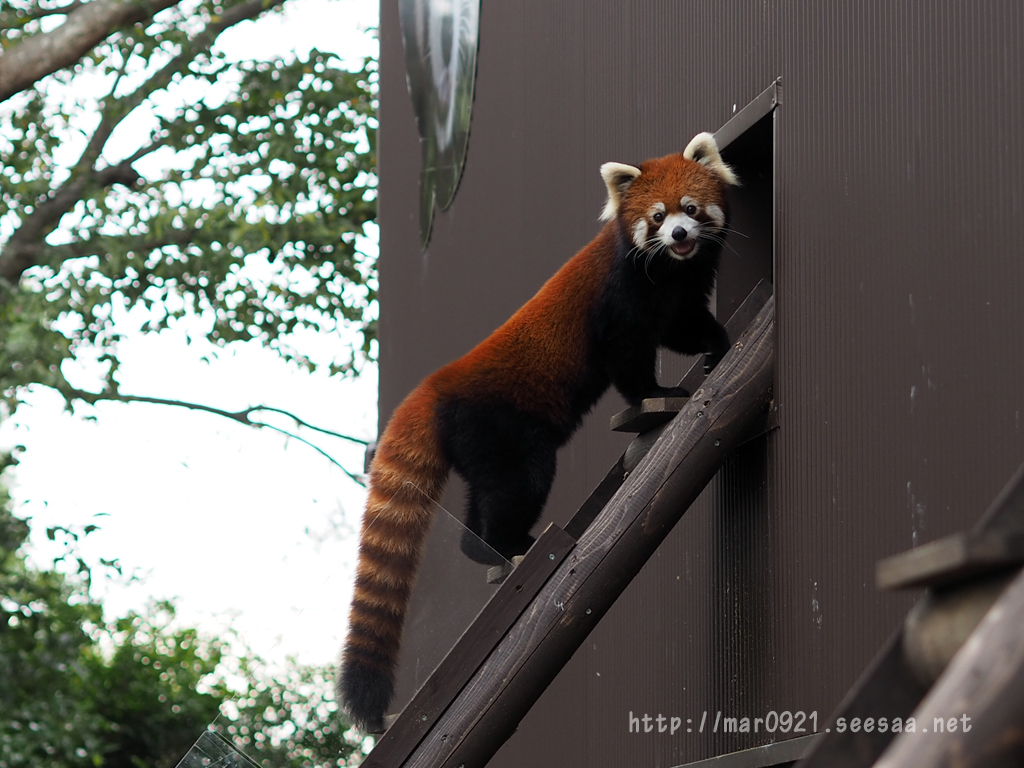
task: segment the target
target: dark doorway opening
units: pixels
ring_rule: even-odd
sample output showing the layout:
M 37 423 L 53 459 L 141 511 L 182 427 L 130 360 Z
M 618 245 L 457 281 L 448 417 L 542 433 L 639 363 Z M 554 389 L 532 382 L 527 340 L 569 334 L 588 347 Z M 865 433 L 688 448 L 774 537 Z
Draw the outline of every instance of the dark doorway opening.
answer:
M 732 166 L 742 183 L 730 191 L 730 232 L 727 237 L 717 283 L 717 317 L 724 323 L 760 280 L 766 279 L 774 283 L 774 182 L 775 108 L 779 105 L 777 81 L 739 112 L 715 134 L 723 159 Z

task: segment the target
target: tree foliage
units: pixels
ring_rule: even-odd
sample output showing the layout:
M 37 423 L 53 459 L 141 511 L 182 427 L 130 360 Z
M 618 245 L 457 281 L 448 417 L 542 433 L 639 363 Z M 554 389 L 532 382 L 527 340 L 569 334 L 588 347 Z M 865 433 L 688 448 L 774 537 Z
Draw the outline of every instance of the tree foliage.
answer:
M 117 397 L 117 321 L 134 309 L 146 331 L 160 331 L 186 315 L 201 319 L 206 337 L 218 344 L 255 338 L 305 366 L 318 363 L 301 349 L 302 332 L 350 327 L 361 333 L 360 348 L 325 362 L 334 371 L 348 370 L 370 354 L 374 335 L 375 263 L 360 241 L 375 216 L 376 63 L 369 59 L 353 69 L 315 49 L 305 58 L 232 62 L 214 44 L 222 32 L 281 4 L 282 0 L 162 0 L 152 3 L 93 1 L 1 0 L 0 42 L 3 46 L 0 115 L 0 389 L 12 404 L 23 387 L 38 382 L 74 398 Z M 85 393 L 68 382 L 65 363 L 86 353 L 107 364 L 101 389 Z M 70 40 L 89 42 L 78 58 L 63 64 L 52 50 Z M 43 75 L 20 86 L 10 71 L 19 67 Z M 69 37 L 68 27 L 80 28 L 78 37 Z
M 187 317 L 216 345 L 255 339 L 302 365 L 346 372 L 371 356 L 374 336 L 375 262 L 363 238 L 371 234 L 376 204 L 376 63 L 370 59 L 353 66 L 315 49 L 308 56 L 237 61 L 216 46 L 220 34 L 280 7 L 281 0 L 0 0 L 0 394 L 12 408 L 29 385 L 45 385 L 73 400 L 140 399 L 118 392 L 118 344 L 126 327 L 158 332 Z M 180 625 L 169 602 L 111 620 L 90 593 L 95 568 L 117 568 L 117 563 L 86 564 L 75 552 L 82 530 L 50 529 L 50 538 L 67 542 L 66 556 L 46 569 L 31 565 L 22 550 L 30 526 L 11 514 L 5 490 L 0 493 L 0 768 L 84 766 L 173 767 L 210 722 L 246 754 L 271 766 L 340 765 L 358 752 L 347 723 L 336 714 L 326 671 L 289 663 L 273 669 L 250 653 L 236 636 L 209 638 Z M 302 348 L 305 331 L 355 330 L 357 345 L 324 362 Z M 69 374 L 69 363 L 87 359 L 105 363 L 101 382 L 85 392 Z
M 269 768 L 305 768 L 347 765 L 361 757 L 360 736 L 336 711 L 326 669 L 303 667 L 291 661 L 275 670 L 246 649 L 235 635 L 209 639 L 194 629 L 179 626 L 171 603 L 156 603 L 145 614 L 131 613 L 122 618 L 105 619 L 101 605 L 89 596 L 89 580 L 94 569 L 76 554 L 75 540 L 89 530 L 50 529 L 50 536 L 67 538 L 67 553 L 50 568 L 32 567 L 21 548 L 29 534 L 29 524 L 12 515 L 5 497 L 0 505 L 0 670 L 0 768 L 173 768 L 210 724 L 245 754 Z

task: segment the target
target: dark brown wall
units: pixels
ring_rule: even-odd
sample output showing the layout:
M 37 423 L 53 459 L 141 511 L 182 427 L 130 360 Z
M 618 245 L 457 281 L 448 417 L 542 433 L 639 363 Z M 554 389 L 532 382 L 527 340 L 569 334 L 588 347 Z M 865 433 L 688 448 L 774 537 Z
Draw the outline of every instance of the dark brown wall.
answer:
M 396 2 L 381 4 L 381 417 L 429 371 L 464 353 L 502 322 L 595 233 L 604 190 L 596 169 L 607 159 L 628 162 L 680 150 L 696 131 L 717 129 L 777 77 L 783 78 L 782 105 L 775 114 L 775 237 L 779 430 L 736 457 L 709 488 L 527 718 L 491 765 L 669 766 L 770 741 L 772 736 L 628 735 L 628 713 L 699 718 L 704 710 L 754 718 L 770 710 L 816 710 L 822 722 L 902 616 L 912 598 L 878 594 L 872 583 L 876 559 L 970 526 L 1024 457 L 1021 415 L 1024 410 L 1024 267 L 1022 261 L 1024 6 L 1018 3 L 698 1 L 483 0 L 476 98 L 465 177 L 451 209 L 438 215 L 427 252 L 418 247 L 417 191 L 419 151 L 405 80 Z M 563 453 L 547 519 L 564 523 L 629 441 L 607 430 L 608 417 L 623 404 L 609 394 Z M 454 483 L 444 505 L 461 510 L 460 485 Z

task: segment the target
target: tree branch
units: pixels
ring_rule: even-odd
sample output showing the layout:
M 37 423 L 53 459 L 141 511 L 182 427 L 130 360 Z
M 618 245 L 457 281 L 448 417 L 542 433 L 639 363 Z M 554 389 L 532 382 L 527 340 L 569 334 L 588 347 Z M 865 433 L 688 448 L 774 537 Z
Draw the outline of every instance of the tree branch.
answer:
M 38 256 L 53 249 L 46 245 L 45 239 L 57 226 L 63 216 L 74 208 L 90 183 L 105 188 L 117 183 L 130 187 L 139 181 L 139 175 L 130 165 L 141 156 L 156 148 L 160 144 L 156 142 L 120 163 L 87 173 L 79 174 L 51 193 L 49 197 L 37 204 L 32 213 L 24 217 L 20 225 L 0 251 L 0 277 L 15 286 L 25 270 L 40 263 Z
M 176 55 L 135 91 L 113 102 L 104 112 L 103 118 L 78 164 L 79 166 L 90 157 L 98 157 L 110 135 L 119 122 L 154 92 L 168 86 L 176 74 L 186 71 L 189 64 L 199 56 L 208 52 L 219 35 L 225 30 L 241 22 L 255 18 L 265 11 L 282 5 L 286 0 L 247 0 L 228 9 L 224 13 L 189 40 Z
M 79 0 L 72 0 L 74 1 L 64 6 L 45 9 L 40 9 L 33 12 L 27 12 L 17 18 L 13 24 L 0 21 L 0 30 L 20 29 L 30 22 L 51 16 L 58 15 L 66 15 L 80 7 L 83 3 Z M 0 19 L 4 17 L 4 12 L 0 11 Z
M 125 402 L 134 402 L 179 407 L 220 416 L 252 428 L 266 428 L 301 442 L 319 453 L 340 469 L 352 480 L 364 488 L 366 483 L 357 475 L 351 472 L 324 450 L 299 435 L 274 425 L 251 419 L 252 415 L 259 412 L 275 413 L 286 416 L 300 426 L 340 439 L 365 446 L 370 443 L 366 440 L 312 425 L 286 410 L 263 405 L 253 406 L 237 411 L 230 411 L 203 404 L 163 398 L 135 395 L 108 395 L 91 393 L 75 389 L 69 389 L 63 394 L 93 404 L 100 401 Z
M 45 250 L 42 246 L 46 237 L 58 226 L 60 219 L 74 207 L 90 184 L 107 185 L 137 178 L 133 170 L 123 168 L 161 144 L 157 141 L 112 168 L 120 169 L 113 173 L 110 168 L 97 171 L 94 166 L 115 127 L 153 92 L 169 85 L 175 74 L 185 70 L 196 57 L 209 51 L 219 34 L 231 26 L 256 17 L 265 11 L 283 4 L 284 0 L 247 0 L 228 9 L 214 22 L 209 24 L 182 47 L 181 51 L 134 92 L 107 105 L 100 123 L 64 186 L 52 191 L 47 198 L 39 202 L 0 251 L 0 278 L 15 286 L 25 271 L 38 263 L 35 258 Z M 0 57 L 0 83 L 9 63 L 10 52 Z M 118 0 L 92 0 L 85 8 Z M 158 4 L 174 5 L 170 0 L 153 0 Z
M 101 237 L 87 240 L 77 240 L 69 243 L 53 246 L 38 242 L 23 245 L 20 249 L 25 252 L 24 257 L 30 259 L 35 264 L 46 263 L 55 264 L 70 259 L 92 256 L 108 252 L 106 245 L 108 238 Z M 142 254 L 170 245 L 184 246 L 192 242 L 197 230 L 193 228 L 168 231 L 161 237 L 148 237 L 129 238 L 114 236 L 108 239 L 116 242 L 120 248 Z
M 36 205 L 31 213 L 23 218 L 21 224 L 0 251 L 0 278 L 4 279 L 12 286 L 16 286 L 22 274 L 37 263 L 36 258 L 43 249 L 45 237 L 55 228 L 64 214 L 73 209 L 76 203 L 80 200 L 86 186 L 87 178 L 83 176 L 70 180 L 61 187 L 51 192 L 50 196 Z
M 258 423 L 253 426 L 264 427 L 289 437 L 296 439 L 321 454 L 336 466 L 354 482 L 361 487 L 366 488 L 366 484 L 364 480 L 350 471 L 322 449 L 309 441 L 295 434 L 269 424 L 264 424 Z
M 149 0 L 145 2 L 130 2 L 122 0 L 94 0 L 77 5 L 73 3 L 64 23 L 52 31 L 34 35 L 23 40 L 0 55 L 0 102 L 30 87 L 40 79 L 73 64 L 119 28 L 148 19 L 163 10 L 176 4 L 181 0 Z

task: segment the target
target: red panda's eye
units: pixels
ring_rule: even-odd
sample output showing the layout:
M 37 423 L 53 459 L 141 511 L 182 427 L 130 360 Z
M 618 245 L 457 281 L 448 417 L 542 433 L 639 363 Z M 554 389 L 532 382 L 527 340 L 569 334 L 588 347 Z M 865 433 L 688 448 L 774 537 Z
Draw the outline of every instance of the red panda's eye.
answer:
M 688 204 L 684 209 L 684 211 L 687 215 L 691 216 L 697 213 L 698 209 L 696 205 L 692 204 Z
M 659 211 L 654 213 L 652 217 L 655 223 L 662 223 L 665 218 L 665 214 Z

